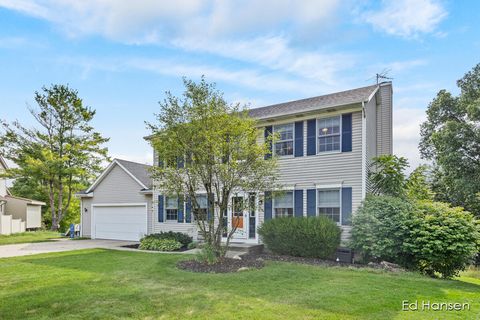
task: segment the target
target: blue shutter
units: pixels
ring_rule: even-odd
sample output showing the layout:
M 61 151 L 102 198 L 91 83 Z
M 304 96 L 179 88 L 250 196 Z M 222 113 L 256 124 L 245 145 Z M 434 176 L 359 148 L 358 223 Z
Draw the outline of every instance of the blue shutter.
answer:
M 316 189 L 308 189 L 307 192 L 307 216 L 316 216 Z
M 272 195 L 270 191 L 265 191 L 264 206 L 264 220 L 268 220 L 272 219 Z
M 302 217 L 303 215 L 303 190 L 295 190 L 294 193 L 294 215 L 297 217 Z
M 316 119 L 311 119 L 307 121 L 307 156 L 316 154 Z
M 183 195 L 180 195 L 178 198 L 178 220 L 176 220 L 180 223 L 183 223 L 184 221 L 184 199 Z
M 342 152 L 348 152 L 352 151 L 352 114 L 350 113 L 348 114 L 343 114 L 342 117 Z
M 344 225 L 351 225 L 352 205 L 352 188 L 350 187 L 343 187 L 341 196 L 342 202 L 342 219 L 341 224 Z
M 164 222 L 164 197 L 163 195 L 159 195 L 158 198 L 158 222 Z
M 303 132 L 304 122 L 302 121 L 297 121 L 299 122 L 295 122 L 295 153 L 295 157 L 299 157 L 303 156 L 303 148 L 304 150 L 303 141 L 304 136 Z
M 272 134 L 272 130 L 273 130 L 272 126 L 266 126 L 264 132 L 265 142 L 267 138 Z M 272 143 L 270 140 L 268 143 L 268 147 L 270 152 L 266 154 L 265 153 L 264 159 L 268 159 L 271 158 L 272 154 Z
M 187 223 L 191 223 L 191 199 L 188 197 L 187 196 L 185 207 L 185 222 Z

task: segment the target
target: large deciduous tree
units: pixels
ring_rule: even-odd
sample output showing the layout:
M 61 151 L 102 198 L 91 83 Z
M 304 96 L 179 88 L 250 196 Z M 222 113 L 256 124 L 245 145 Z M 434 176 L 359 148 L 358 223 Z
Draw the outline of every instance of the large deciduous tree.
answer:
M 239 105 L 228 104 L 221 93 L 217 91 L 214 84 L 208 84 L 203 77 L 199 83 L 184 79 L 185 91 L 182 97 L 177 97 L 168 92 L 165 100 L 160 103 L 160 113 L 156 115 L 158 122 L 148 125 L 152 132 L 152 143 L 163 164 L 157 167 L 154 174 L 158 182 L 158 188 L 165 194 L 176 195 L 180 197 L 186 196 L 185 200 L 190 204 L 196 225 L 208 248 L 213 251 L 217 258 L 223 256 L 225 250 L 222 246 L 222 237 L 227 231 L 225 227 L 227 218 L 225 214 L 231 205 L 230 198 L 235 192 L 261 192 L 274 189 L 277 175 L 275 158 L 264 159 L 265 154 L 269 153 L 268 142 L 258 144 L 258 139 L 261 134 L 254 119 L 248 117 L 247 112 L 241 110 Z M 197 198 L 199 192 L 207 194 L 209 213 L 203 212 Z M 227 248 L 236 228 L 235 224 L 228 230 L 226 245 Z
M 445 90 L 441 90 L 430 104 L 427 110 L 427 119 L 421 126 L 421 141 L 419 146 L 421 154 L 424 159 L 432 160 L 435 165 L 433 186 L 438 200 L 449 202 L 456 206 L 462 206 L 480 216 L 480 63 L 461 79 L 456 82 L 461 91 L 459 96 L 454 96 Z
M 51 215 L 51 229 L 56 231 L 71 206 L 73 194 L 83 186 L 86 180 L 98 174 L 101 169 L 101 163 L 107 159 L 107 149 L 101 145 L 109 140 L 102 137 L 90 124 L 95 114 L 94 110 L 83 105 L 82 99 L 78 96 L 78 92 L 64 85 L 53 85 L 49 87 L 43 87 L 41 91 L 35 93 L 35 100 L 38 105 L 37 109 L 29 107 L 29 111 L 36 121 L 36 126 L 29 129 L 17 120 L 12 123 L 2 122 L 4 132 L 0 137 L 0 149 L 3 155 L 15 163 L 16 167 L 9 169 L 7 174 L 13 178 L 27 179 L 37 184 L 48 194 L 48 204 Z

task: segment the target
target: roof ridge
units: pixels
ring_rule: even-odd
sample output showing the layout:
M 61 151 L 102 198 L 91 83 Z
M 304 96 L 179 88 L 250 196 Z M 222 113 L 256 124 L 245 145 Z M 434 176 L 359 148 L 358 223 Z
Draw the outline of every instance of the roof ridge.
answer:
M 152 167 L 152 165 L 141 163 L 129 160 L 122 159 L 118 158 L 114 158 L 113 161 L 120 161 L 127 162 L 135 164 L 140 165 L 151 167 Z
M 302 102 L 310 100 L 317 99 L 322 97 L 326 97 L 330 96 L 343 94 L 345 93 L 363 89 L 376 87 L 380 85 L 381 83 L 377 84 L 375 84 L 367 86 L 354 88 L 352 89 L 344 90 L 320 95 L 311 97 L 292 100 L 272 104 L 255 108 L 249 109 L 252 110 L 257 110 L 259 109 L 273 107 L 281 105 L 293 103 L 298 102 Z

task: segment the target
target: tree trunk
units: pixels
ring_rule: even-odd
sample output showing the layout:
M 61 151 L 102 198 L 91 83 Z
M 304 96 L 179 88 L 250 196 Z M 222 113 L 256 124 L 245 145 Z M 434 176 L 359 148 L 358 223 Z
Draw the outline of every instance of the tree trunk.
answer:
M 59 225 L 63 218 L 63 194 L 64 190 L 63 185 L 62 178 L 61 176 L 59 177 L 60 181 L 59 187 L 58 204 L 58 211 L 57 222 L 57 226 Z
M 56 214 L 55 205 L 55 197 L 54 190 L 53 181 L 49 181 L 49 196 L 51 215 L 52 219 L 51 224 L 51 230 L 54 231 L 58 230 L 57 218 Z

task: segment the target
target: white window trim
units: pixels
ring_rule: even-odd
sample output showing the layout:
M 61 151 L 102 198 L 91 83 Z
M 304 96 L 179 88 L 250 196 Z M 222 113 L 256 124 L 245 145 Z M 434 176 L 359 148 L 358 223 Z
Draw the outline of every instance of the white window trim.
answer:
M 293 189 L 292 190 L 288 189 L 290 190 L 285 190 L 285 192 L 291 192 L 292 194 L 292 217 L 295 217 L 295 193 Z M 277 218 L 275 210 L 275 201 L 276 197 L 273 197 L 272 200 L 272 216 L 273 218 Z
M 178 196 L 172 196 L 177 198 L 177 219 L 173 220 L 171 220 L 167 219 L 167 201 L 167 197 L 171 197 L 169 196 L 164 195 L 164 208 L 163 212 L 164 218 L 164 223 L 168 223 L 169 224 L 174 223 L 178 223 L 178 212 L 179 208 L 178 203 Z M 185 216 L 184 219 L 185 221 Z
M 319 197 L 318 195 L 319 191 L 324 191 L 337 190 L 339 193 L 339 222 L 335 222 L 338 226 L 342 226 L 342 187 L 341 187 L 321 186 L 323 187 L 317 187 L 316 190 L 316 213 L 315 211 L 316 216 L 319 216 L 318 210 L 319 206 Z
M 287 123 L 283 123 L 272 125 L 272 135 L 274 135 L 275 131 L 275 126 L 290 125 L 290 124 L 293 126 L 292 133 L 293 150 L 292 155 L 278 155 L 276 154 L 276 150 L 275 143 L 277 142 L 288 141 L 290 140 L 286 140 L 272 141 L 272 155 L 273 153 L 276 157 L 283 158 L 291 158 L 295 157 L 295 122 L 289 122 Z
M 341 153 L 342 151 L 342 140 L 343 136 L 342 119 L 343 114 L 338 114 L 340 115 L 332 115 L 320 117 L 316 118 L 316 130 L 315 134 L 316 138 L 315 144 L 316 142 L 316 154 L 318 155 L 331 154 Z M 330 118 L 334 118 L 336 117 L 340 119 L 339 123 L 339 127 L 340 145 L 339 150 L 325 151 L 319 151 L 319 139 L 320 137 L 318 133 L 319 133 L 319 120 L 321 120 Z

